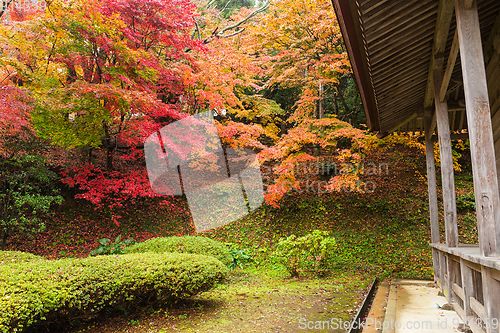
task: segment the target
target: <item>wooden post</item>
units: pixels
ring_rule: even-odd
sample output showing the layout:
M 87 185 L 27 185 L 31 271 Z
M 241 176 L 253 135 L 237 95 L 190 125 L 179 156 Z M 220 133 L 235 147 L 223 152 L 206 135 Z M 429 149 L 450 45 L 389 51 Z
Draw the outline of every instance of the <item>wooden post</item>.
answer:
M 463 0 L 455 0 L 455 6 L 465 95 L 468 126 L 474 182 L 474 190 L 475 194 L 479 244 L 482 256 L 500 256 L 499 248 L 500 238 L 500 203 L 493 136 L 486 78 L 476 0 L 473 1 L 468 11 Z
M 440 257 L 439 250 L 437 250 L 434 248 L 432 248 L 433 267 L 434 273 L 434 281 L 439 284 L 442 284 L 441 280 L 442 280 L 441 276 L 440 267 L 440 261 L 439 263 Z
M 486 332 L 489 333 L 499 333 L 498 320 L 500 320 L 500 316 L 498 306 L 498 302 L 500 295 L 500 282 L 496 279 L 500 278 L 500 274 L 498 271 L 485 266 L 481 266 L 481 272 L 483 289 L 484 305 L 487 319 Z M 496 325 L 493 325 L 493 320 L 496 320 Z
M 440 268 L 441 288 L 443 293 L 449 302 L 451 303 L 450 298 L 450 290 L 449 279 L 448 262 L 449 258 L 447 253 L 440 251 L 440 260 L 439 258 Z
M 434 150 L 434 145 L 432 139 L 432 133 L 429 133 L 432 120 L 432 115 L 426 112 L 424 116 L 425 136 L 426 154 L 427 176 L 428 185 L 429 205 L 430 216 L 431 232 L 431 243 L 440 243 L 439 219 L 438 214 L 438 210 L 437 187 L 435 167 Z
M 442 186 L 443 196 L 444 214 L 446 238 L 446 244 L 450 247 L 458 247 L 458 234 L 455 190 L 452 151 L 447 102 L 440 102 L 439 97 L 440 89 L 442 82 L 442 71 L 437 68 L 434 72 L 435 109 L 437 122 L 441 164 Z

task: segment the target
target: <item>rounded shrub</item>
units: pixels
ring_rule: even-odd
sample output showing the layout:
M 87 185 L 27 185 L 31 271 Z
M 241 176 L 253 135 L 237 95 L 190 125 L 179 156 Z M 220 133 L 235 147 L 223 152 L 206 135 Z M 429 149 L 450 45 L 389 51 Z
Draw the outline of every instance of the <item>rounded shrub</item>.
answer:
M 152 252 L 163 253 L 167 252 L 176 253 L 185 253 L 209 255 L 218 259 L 228 267 L 232 261 L 229 248 L 225 244 L 206 237 L 198 236 L 174 236 L 172 237 L 165 237 L 153 238 L 143 242 L 138 243 L 125 249 L 124 248 L 125 253 L 141 253 Z
M 0 251 L 0 265 L 5 265 L 15 263 L 24 262 L 37 261 L 46 260 L 46 258 L 29 253 L 25 252 L 15 251 Z
M 20 263 L 0 266 L 0 332 L 22 332 L 34 324 L 55 322 L 59 323 L 74 318 L 89 319 L 105 308 L 110 307 L 130 308 L 139 304 L 143 301 L 162 301 L 188 297 L 210 289 L 227 276 L 227 267 L 218 260 L 209 256 L 186 254 L 172 254 L 146 253 L 144 254 L 129 254 L 117 256 L 102 256 L 79 259 L 67 259 Z

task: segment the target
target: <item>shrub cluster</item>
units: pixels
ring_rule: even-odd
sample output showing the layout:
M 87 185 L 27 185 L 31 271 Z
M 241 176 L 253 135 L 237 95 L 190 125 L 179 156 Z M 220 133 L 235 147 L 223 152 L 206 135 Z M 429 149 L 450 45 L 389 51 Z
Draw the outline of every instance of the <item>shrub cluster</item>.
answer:
M 39 256 L 29 253 L 17 251 L 0 251 L 0 266 L 3 265 L 11 264 L 15 263 L 24 262 L 36 261 L 47 260 L 43 257 Z
M 183 236 L 179 237 L 173 236 L 171 237 L 165 237 L 153 238 L 143 242 L 138 243 L 134 245 L 124 249 L 124 253 L 141 253 L 152 252 L 163 253 L 167 252 L 176 253 L 185 253 L 209 255 L 218 259 L 229 267 L 231 264 L 232 260 L 229 248 L 225 244 L 206 237 L 196 236 Z
M 174 254 L 147 253 L 143 254 L 129 254 L 117 256 L 101 256 L 82 259 L 63 259 L 11 264 L 0 266 L 0 332 L 20 332 L 37 323 L 63 322 L 69 319 L 90 319 L 103 309 L 112 306 L 126 309 L 137 305 L 144 301 L 162 301 L 188 297 L 211 288 L 227 276 L 227 268 L 218 260 L 209 256 L 186 254 Z
M 337 245 L 334 237 L 330 236 L 328 232 L 316 230 L 302 237 L 297 237 L 294 235 L 279 240 L 273 255 L 280 263 L 284 265 L 292 277 L 297 277 L 302 273 L 309 273 L 320 276 L 326 275 L 333 266 L 337 249 Z

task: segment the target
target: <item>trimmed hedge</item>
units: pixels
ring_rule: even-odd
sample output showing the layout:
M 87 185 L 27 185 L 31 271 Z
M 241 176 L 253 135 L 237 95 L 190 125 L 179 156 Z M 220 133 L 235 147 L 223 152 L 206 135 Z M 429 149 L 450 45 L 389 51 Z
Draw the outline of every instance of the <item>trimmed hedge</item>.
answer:
M 180 253 L 187 253 L 209 255 L 218 259 L 228 267 L 232 261 L 229 248 L 225 244 L 206 237 L 198 236 L 173 236 L 171 237 L 163 237 L 153 238 L 143 242 L 137 243 L 134 245 L 124 249 L 124 253 L 141 253 L 152 252 L 163 253 L 167 252 Z
M 22 263 L 0 266 L 0 332 L 22 331 L 36 323 L 45 322 L 63 322 L 72 318 L 90 319 L 103 309 L 110 306 L 130 307 L 144 300 L 167 300 L 188 297 L 210 289 L 227 276 L 228 270 L 221 262 L 212 257 L 199 255 L 146 253 L 114 256 L 103 256 L 80 259 L 64 259 Z
M 0 266 L 15 263 L 24 262 L 37 261 L 46 260 L 46 258 L 29 253 L 25 252 L 15 251 L 0 251 Z

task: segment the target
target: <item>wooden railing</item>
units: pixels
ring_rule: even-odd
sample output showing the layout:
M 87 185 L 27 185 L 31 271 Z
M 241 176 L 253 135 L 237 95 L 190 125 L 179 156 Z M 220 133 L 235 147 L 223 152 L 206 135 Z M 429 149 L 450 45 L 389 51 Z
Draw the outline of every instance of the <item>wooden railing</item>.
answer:
M 498 333 L 500 324 L 500 258 L 482 256 L 478 245 L 460 245 L 456 247 L 450 247 L 440 243 L 432 243 L 435 269 L 434 276 L 443 293 L 466 324 L 476 333 Z

